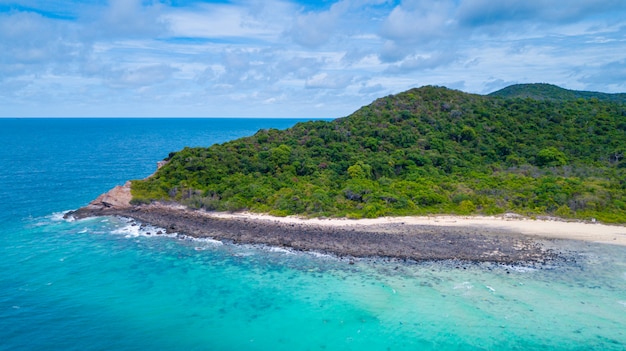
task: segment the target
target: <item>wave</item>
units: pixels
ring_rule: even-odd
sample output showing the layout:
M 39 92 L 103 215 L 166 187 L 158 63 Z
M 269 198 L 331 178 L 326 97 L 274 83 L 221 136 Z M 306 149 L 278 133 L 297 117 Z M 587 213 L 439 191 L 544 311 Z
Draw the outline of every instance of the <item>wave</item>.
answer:
M 516 265 L 515 265 L 504 264 L 500 266 L 505 269 L 519 273 L 528 273 L 537 271 L 537 268 L 522 264 Z
M 197 238 L 183 234 L 177 233 L 168 233 L 167 230 L 161 227 L 140 223 L 131 218 L 127 218 L 119 217 L 125 221 L 125 225 L 110 232 L 113 234 L 122 235 L 127 238 L 146 237 L 164 237 L 171 238 L 183 241 L 190 241 L 198 246 L 194 246 L 194 250 L 201 251 L 220 246 L 224 244 L 222 241 L 211 238 Z
M 314 251 L 308 251 L 307 254 L 316 258 L 325 259 L 331 259 L 335 260 L 339 259 L 339 257 L 335 255 L 327 253 L 325 253 Z
M 178 233 L 169 233 L 163 228 L 158 227 L 147 224 L 140 224 L 135 221 L 131 219 L 126 219 L 126 225 L 112 231 L 110 233 L 115 234 L 123 235 L 127 238 L 142 237 L 149 237 L 158 236 L 175 238 L 179 236 Z
M 71 222 L 75 221 L 74 217 L 70 216 L 67 218 L 63 217 L 68 213 L 72 211 L 68 210 L 69 211 L 55 212 L 45 217 L 48 219 L 54 222 L 65 222 L 63 221 Z
M 31 216 L 26 217 L 25 220 L 28 220 L 33 225 L 37 227 L 47 225 L 51 223 L 72 222 L 76 220 L 72 217 L 64 218 L 64 217 L 69 211 L 54 212 L 50 214 L 42 216 L 35 217 Z
M 282 247 L 263 244 L 236 244 L 227 242 L 229 246 L 236 248 L 235 252 L 233 252 L 233 255 L 239 257 L 248 257 L 263 253 L 271 254 L 279 256 L 306 257 L 316 260 L 340 261 L 345 260 L 353 261 L 355 258 L 340 257 L 333 254 L 315 251 L 303 251 L 288 247 Z

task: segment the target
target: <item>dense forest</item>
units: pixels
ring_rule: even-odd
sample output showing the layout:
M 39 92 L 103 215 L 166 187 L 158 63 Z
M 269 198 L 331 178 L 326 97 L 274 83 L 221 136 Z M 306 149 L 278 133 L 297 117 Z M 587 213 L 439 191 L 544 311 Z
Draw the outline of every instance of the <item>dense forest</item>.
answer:
M 597 92 L 583 91 L 567 90 L 554 85 L 543 83 L 537 83 L 533 84 L 520 84 L 512 85 L 488 95 L 507 98 L 529 98 L 541 100 L 574 100 L 579 98 L 586 99 L 596 99 L 600 101 L 608 101 L 626 103 L 626 93 L 610 94 Z
M 530 216 L 551 215 L 567 218 L 596 219 L 606 222 L 626 223 L 626 104 L 619 99 L 622 94 L 573 94 L 568 90 L 545 84 L 509 87 L 490 95 L 469 94 L 441 87 L 427 86 L 378 99 L 347 117 L 329 121 L 316 121 L 300 123 L 286 130 L 261 130 L 252 136 L 205 148 L 187 148 L 170 154 L 165 165 L 153 177 L 132 182 L 133 203 L 138 204 L 156 200 L 173 201 L 195 208 L 232 211 L 245 210 L 282 215 L 293 215 L 361 218 L 390 215 L 459 214 L 494 214 L 513 212 Z

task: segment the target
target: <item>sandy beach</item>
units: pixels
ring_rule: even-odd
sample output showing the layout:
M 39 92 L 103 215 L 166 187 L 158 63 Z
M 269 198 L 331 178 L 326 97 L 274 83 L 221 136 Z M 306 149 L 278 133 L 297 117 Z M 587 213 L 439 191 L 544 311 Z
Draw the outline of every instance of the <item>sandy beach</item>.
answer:
M 519 262 L 544 263 L 558 256 L 553 244 L 556 240 L 565 240 L 620 245 L 626 245 L 626 227 L 578 221 L 565 221 L 552 218 L 531 219 L 514 214 L 505 214 L 497 216 L 455 216 L 443 215 L 404 217 L 387 217 L 368 219 L 278 217 L 246 212 L 235 213 L 213 212 L 190 209 L 175 203 L 155 203 L 137 206 L 131 205 L 130 184 L 117 186 L 82 208 L 66 214 L 75 218 L 114 215 L 132 218 L 140 222 L 164 228 L 165 232 L 249 244 L 260 244 L 292 248 L 297 250 L 326 252 L 342 256 L 367 257 L 382 257 L 417 260 L 435 260 L 454 259 L 481 262 L 485 261 L 510 263 Z
M 316 218 L 310 219 L 295 217 L 277 217 L 268 215 L 251 213 L 235 213 L 214 212 L 206 214 L 219 218 L 244 218 L 268 221 L 336 227 L 349 226 L 378 226 L 388 224 L 399 224 L 441 227 L 462 227 L 480 229 L 499 230 L 550 239 L 560 239 L 577 240 L 626 246 L 626 226 L 611 225 L 578 221 L 566 221 L 555 218 L 549 219 L 532 219 L 513 214 L 507 214 L 496 216 L 460 216 L 442 215 L 398 217 L 385 217 L 370 219 L 320 219 Z
M 463 216 L 386 217 L 371 219 L 318 218 L 280 217 L 244 212 L 237 213 L 211 212 L 189 209 L 181 205 L 155 203 L 148 205 L 113 204 L 99 198 L 85 207 L 68 214 L 76 218 L 112 215 L 128 217 L 140 222 L 164 228 L 165 232 L 246 244 L 260 244 L 306 251 L 318 251 L 342 256 L 363 257 L 381 257 L 416 260 L 460 260 L 478 262 L 523 263 L 536 263 L 543 264 L 558 257 L 559 244 L 554 245 L 555 240 L 569 240 L 626 245 L 626 227 L 593 223 L 560 221 L 552 219 L 531 219 L 512 214 L 491 217 Z M 122 187 L 116 192 L 127 192 Z

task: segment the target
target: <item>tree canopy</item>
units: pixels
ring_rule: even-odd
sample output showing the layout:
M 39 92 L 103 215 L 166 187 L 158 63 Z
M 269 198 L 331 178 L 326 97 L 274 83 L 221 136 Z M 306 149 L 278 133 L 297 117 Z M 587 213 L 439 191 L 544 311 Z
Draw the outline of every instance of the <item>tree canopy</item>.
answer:
M 132 181 L 133 202 L 175 201 L 194 208 L 235 211 L 244 210 L 282 215 L 326 216 L 359 218 L 389 215 L 460 214 L 496 214 L 510 211 L 528 215 L 554 215 L 567 218 L 595 218 L 607 222 L 626 222 L 626 104 L 615 101 L 602 101 L 594 97 L 547 99 L 474 95 L 441 87 L 427 86 L 378 99 L 347 117 L 334 120 L 299 123 L 287 130 L 263 129 L 252 136 L 204 148 L 187 148 L 170 154 L 165 165 L 150 179 Z

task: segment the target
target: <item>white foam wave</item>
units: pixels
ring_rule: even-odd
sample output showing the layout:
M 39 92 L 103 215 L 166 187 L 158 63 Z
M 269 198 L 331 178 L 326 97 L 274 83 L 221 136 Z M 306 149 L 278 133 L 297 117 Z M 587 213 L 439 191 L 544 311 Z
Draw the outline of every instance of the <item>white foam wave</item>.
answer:
M 192 242 L 204 245 L 202 246 L 197 246 L 195 249 L 198 251 L 200 251 L 210 247 L 220 246 L 224 244 L 222 241 L 211 238 L 197 238 L 183 234 L 174 233 L 176 234 L 168 235 L 166 236 L 174 237 L 179 240 Z
M 126 225 L 112 231 L 111 233 L 116 234 L 123 235 L 127 238 L 142 237 L 162 236 L 169 237 L 175 237 L 178 235 L 175 233 L 167 233 L 165 229 L 149 225 L 144 224 L 140 225 L 133 221 L 129 221 Z
M 331 259 L 337 259 L 337 256 L 332 255 L 332 254 L 323 253 L 314 251 L 308 251 L 307 254 L 316 258 Z
M 265 248 L 267 249 L 266 250 L 271 252 L 287 254 L 287 255 L 291 255 L 295 254 L 293 251 L 293 250 L 285 248 L 269 246 Z
M 65 219 L 64 217 L 69 211 L 64 211 L 62 212 L 57 212 L 53 213 L 48 217 L 51 221 L 56 222 L 68 221 L 72 221 L 74 219 L 71 216 L 72 220 L 69 219 L 71 218 Z
M 219 246 L 223 245 L 223 242 L 221 241 L 209 238 L 191 238 L 194 242 L 198 242 L 207 244 L 215 246 Z
M 236 244 L 233 246 L 241 250 L 245 250 L 233 254 L 233 256 L 240 257 L 254 256 L 255 255 L 262 251 L 271 253 L 282 254 L 286 256 L 300 255 L 311 256 L 317 259 L 339 260 L 341 259 L 337 256 L 330 254 L 313 251 L 302 251 L 288 247 L 282 247 L 274 246 L 263 244 Z
M 527 266 L 517 265 L 502 265 L 503 268 L 516 272 L 521 273 L 526 273 L 533 272 L 537 271 L 537 268 Z
M 626 307 L 626 301 L 618 301 L 619 304 L 625 307 Z
M 256 254 L 259 251 L 263 251 L 267 252 L 283 254 L 288 255 L 293 255 L 297 253 L 297 251 L 289 248 L 280 247 L 276 246 L 272 246 L 264 244 L 237 244 L 236 247 L 243 249 L 250 253 L 242 256 L 248 256 Z M 240 255 L 235 255 L 238 256 Z
M 124 225 L 112 231 L 113 234 L 122 235 L 127 238 L 146 237 L 162 237 L 175 238 L 179 240 L 183 240 L 193 242 L 199 244 L 193 248 L 197 251 L 202 251 L 209 248 L 223 245 L 222 241 L 217 240 L 210 238 L 199 238 L 177 233 L 169 233 L 163 228 L 146 224 L 140 224 L 130 218 L 125 218 L 126 221 Z
M 57 212 L 53 212 L 52 214 L 46 215 L 46 216 L 42 218 L 50 222 L 73 222 L 76 220 L 73 216 L 69 216 L 65 219 L 65 215 L 72 211 L 68 210 L 67 211 Z M 37 223 L 40 224 L 42 223 Z
M 33 222 L 32 226 L 38 227 L 50 225 L 52 221 L 52 223 L 67 222 L 72 222 L 76 219 L 72 217 L 64 218 L 64 217 L 69 211 L 64 211 L 62 212 L 55 212 L 41 217 L 37 217 L 29 216 L 28 219 Z

